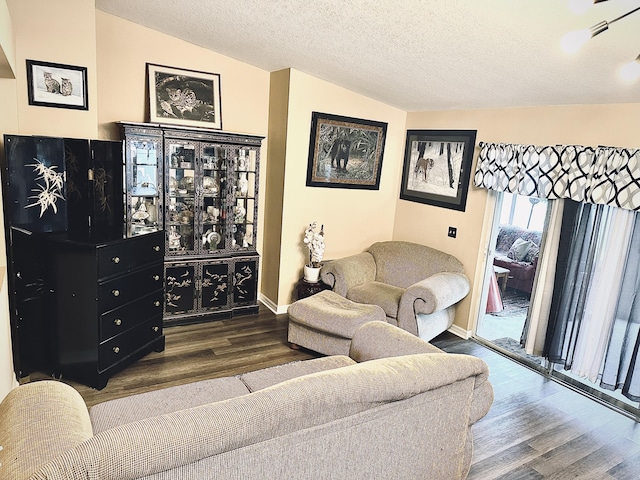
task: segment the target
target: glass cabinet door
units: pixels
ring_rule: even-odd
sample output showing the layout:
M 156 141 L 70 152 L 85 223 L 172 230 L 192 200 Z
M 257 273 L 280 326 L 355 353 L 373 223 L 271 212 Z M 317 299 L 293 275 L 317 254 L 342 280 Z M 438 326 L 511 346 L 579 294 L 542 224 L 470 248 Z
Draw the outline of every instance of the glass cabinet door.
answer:
M 202 182 L 200 190 L 201 214 L 201 228 L 202 234 L 200 247 L 203 254 L 215 253 L 219 250 L 227 249 L 226 240 L 226 186 L 227 164 L 227 150 L 223 147 L 214 145 L 204 144 L 202 148 L 201 158 L 202 174 Z
M 160 230 L 162 226 L 162 193 L 161 189 L 162 181 L 162 170 L 159 139 L 139 137 L 133 137 L 127 141 L 127 161 L 126 165 L 127 171 L 127 214 L 128 237 Z
M 256 224 L 255 226 L 256 206 L 256 197 L 255 199 L 256 185 L 257 151 L 253 149 L 245 149 L 241 148 L 233 150 L 233 188 L 234 202 L 232 214 L 233 221 L 231 241 L 231 248 L 236 250 L 254 248 L 255 244 Z
M 176 255 L 195 254 L 196 246 L 196 174 L 197 144 L 186 142 L 177 142 L 169 141 L 167 145 L 168 166 L 167 171 L 167 199 L 165 228 L 167 237 L 167 246 L 166 251 L 167 255 Z

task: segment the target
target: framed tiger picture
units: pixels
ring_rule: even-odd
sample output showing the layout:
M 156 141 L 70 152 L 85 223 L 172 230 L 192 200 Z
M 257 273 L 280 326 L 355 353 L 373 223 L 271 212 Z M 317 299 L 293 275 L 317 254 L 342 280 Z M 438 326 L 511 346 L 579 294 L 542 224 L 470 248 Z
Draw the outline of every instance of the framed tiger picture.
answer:
M 202 72 L 152 64 L 147 64 L 147 71 L 149 95 L 149 122 L 156 123 L 222 129 L 220 75 L 215 73 Z

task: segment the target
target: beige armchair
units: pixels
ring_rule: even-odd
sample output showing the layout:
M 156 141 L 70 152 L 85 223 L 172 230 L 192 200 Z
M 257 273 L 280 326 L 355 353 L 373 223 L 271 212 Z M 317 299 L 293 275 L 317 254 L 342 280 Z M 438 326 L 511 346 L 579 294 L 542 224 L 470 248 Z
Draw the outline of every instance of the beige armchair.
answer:
M 387 322 L 397 326 L 427 341 L 448 329 L 454 321 L 455 305 L 467 295 L 470 289 L 470 283 L 463 271 L 463 266 L 459 260 L 453 256 L 430 247 L 403 241 L 386 241 L 376 243 L 362 253 L 326 262 L 321 271 L 321 280 L 330 286 L 334 292 L 354 302 L 379 305 L 385 311 Z

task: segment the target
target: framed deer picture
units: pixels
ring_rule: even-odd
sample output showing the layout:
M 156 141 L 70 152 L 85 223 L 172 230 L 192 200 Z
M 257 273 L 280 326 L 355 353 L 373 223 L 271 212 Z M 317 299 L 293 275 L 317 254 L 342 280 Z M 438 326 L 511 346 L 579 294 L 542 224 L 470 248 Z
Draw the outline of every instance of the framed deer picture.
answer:
M 466 201 L 470 177 L 470 173 L 477 131 L 473 130 L 408 130 L 407 134 L 400 195 L 402 199 L 462 211 L 466 209 Z

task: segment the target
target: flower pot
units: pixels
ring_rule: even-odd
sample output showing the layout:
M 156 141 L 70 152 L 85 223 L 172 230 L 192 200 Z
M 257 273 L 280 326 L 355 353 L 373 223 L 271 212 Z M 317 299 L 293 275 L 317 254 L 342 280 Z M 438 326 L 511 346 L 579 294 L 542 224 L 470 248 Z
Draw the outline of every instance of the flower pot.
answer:
M 313 283 L 317 283 L 319 280 L 319 278 L 321 267 L 310 267 L 306 265 L 304 267 L 304 279 L 306 282 Z

